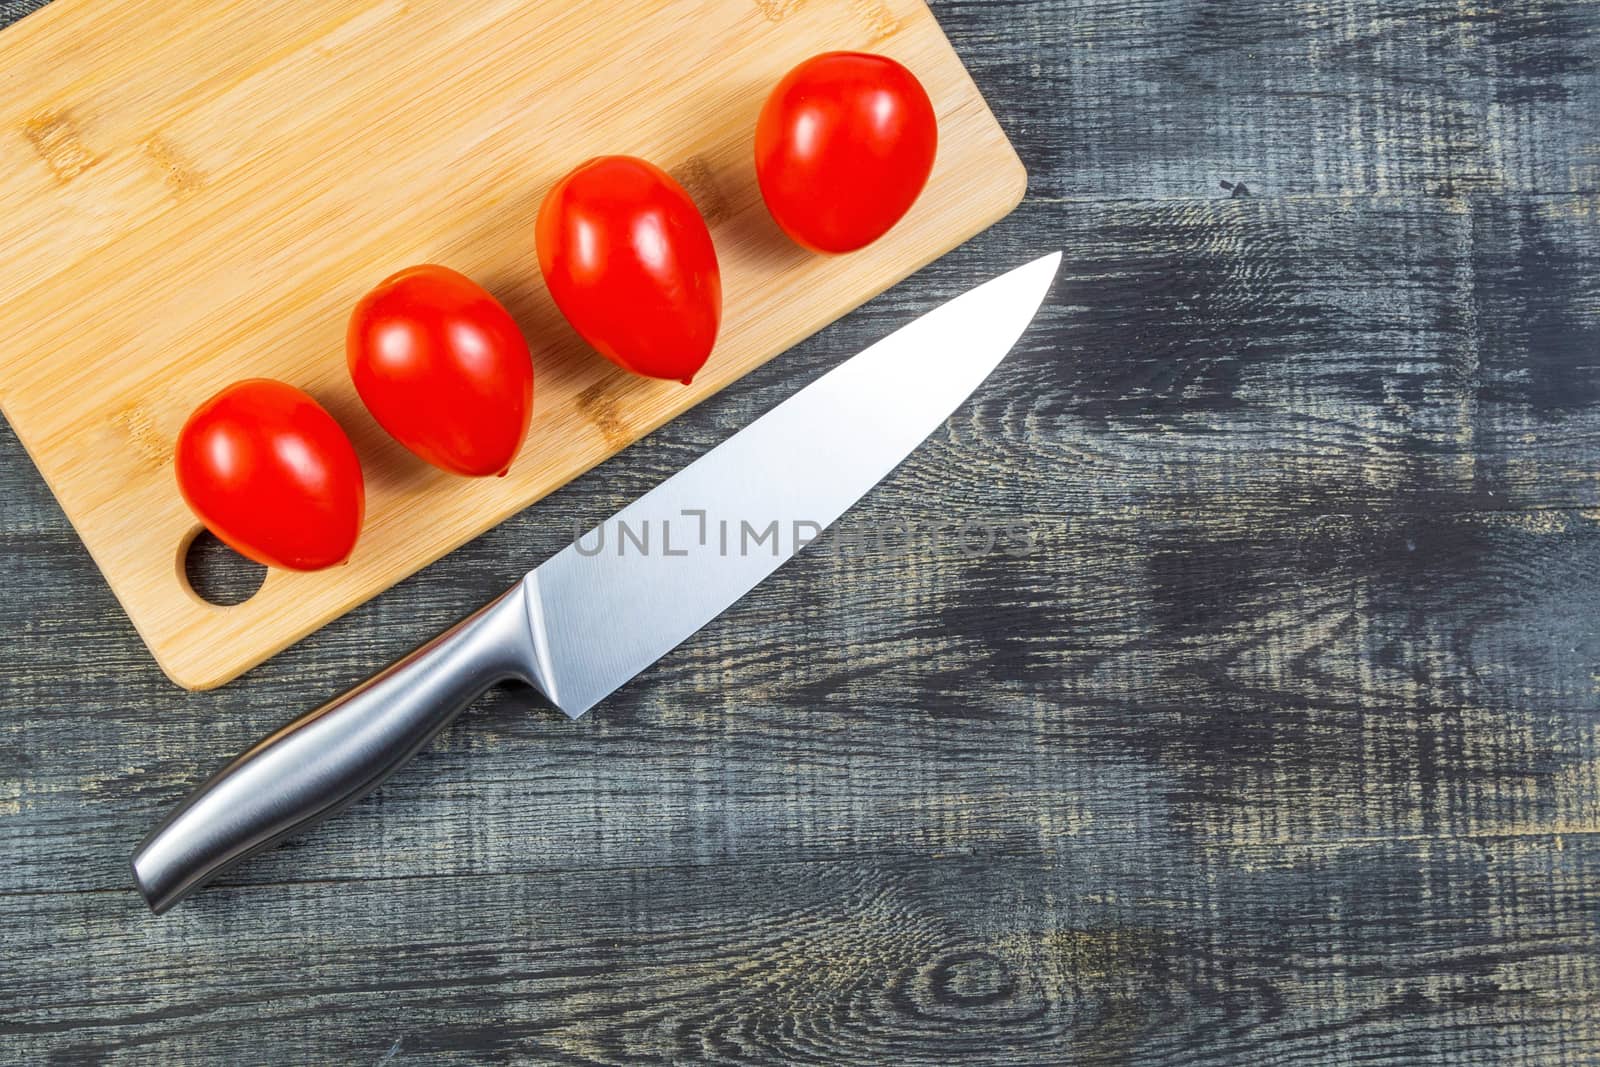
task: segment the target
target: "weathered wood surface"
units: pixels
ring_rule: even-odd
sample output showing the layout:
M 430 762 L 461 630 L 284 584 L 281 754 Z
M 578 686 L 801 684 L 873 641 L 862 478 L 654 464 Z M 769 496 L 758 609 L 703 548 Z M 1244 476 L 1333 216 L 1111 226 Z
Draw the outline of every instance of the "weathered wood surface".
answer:
M 219 693 L 184 697 L 153 666 L 10 434 L 0 432 L 0 1060 L 30 1062 L 672 1062 L 1348 1064 L 1600 1063 L 1600 41 L 1600 6 L 1335 3 L 935 3 L 936 10 L 1034 172 L 1033 196 L 1014 218 L 562 492 Z M 1036 537 L 1026 556 L 890 546 L 803 557 L 594 715 L 570 725 L 520 691 L 498 692 L 374 799 L 157 921 L 144 914 L 124 867 L 134 841 L 200 772 L 436 629 L 846 354 L 987 275 L 1057 246 L 1069 262 L 1043 318 L 989 385 L 846 522 L 857 531 L 912 521 L 1024 523 Z

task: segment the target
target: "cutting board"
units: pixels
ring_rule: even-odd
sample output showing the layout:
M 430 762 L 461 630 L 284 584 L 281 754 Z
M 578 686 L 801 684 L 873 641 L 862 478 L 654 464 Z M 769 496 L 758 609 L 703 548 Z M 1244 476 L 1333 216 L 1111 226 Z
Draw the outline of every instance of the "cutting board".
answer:
M 144 640 L 172 680 L 194 690 L 223 683 L 557 488 L 1004 216 L 1023 196 L 1025 171 L 927 7 L 908 0 L 718 0 L 618 4 L 565 0 L 57 0 L 0 36 L 0 406 Z M 691 387 L 628 377 L 582 345 L 544 292 L 534 253 L 533 221 L 544 191 L 577 162 L 607 152 L 643 155 L 675 174 L 707 215 L 724 268 L 725 328 L 708 365 Z M 226 609 L 199 599 L 185 579 L 184 555 L 200 528 L 175 488 L 172 444 L 190 410 L 228 383 L 253 376 L 279 377 L 314 394 L 349 431 L 366 469 L 367 525 L 350 564 L 319 573 L 271 572 L 253 598 Z M 365 291 L 396 270 L 424 262 L 443 263 L 477 278 L 512 310 L 532 342 L 538 391 L 530 437 L 507 478 L 469 481 L 431 469 L 390 440 L 362 408 L 346 372 L 342 341 L 349 312 Z M 879 51 L 901 60 L 925 82 L 940 118 L 940 154 L 926 194 L 887 239 L 855 255 L 821 258 L 793 246 L 766 215 L 752 171 L 753 129 L 766 91 L 806 56 L 837 48 Z

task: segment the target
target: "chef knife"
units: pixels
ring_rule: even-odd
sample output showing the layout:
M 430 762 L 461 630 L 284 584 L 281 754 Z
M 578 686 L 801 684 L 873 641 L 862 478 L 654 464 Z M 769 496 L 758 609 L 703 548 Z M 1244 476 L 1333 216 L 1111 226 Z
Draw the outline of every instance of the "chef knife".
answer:
M 996 278 L 932 311 L 832 370 L 539 566 L 506 593 L 361 685 L 268 736 L 203 783 L 144 840 L 131 860 L 136 885 L 157 914 L 251 855 L 330 816 L 374 790 L 491 686 L 512 679 L 532 685 L 566 715 L 576 719 L 724 611 L 831 524 L 904 459 L 979 386 L 1020 337 L 1047 294 L 1059 263 L 1058 252 Z

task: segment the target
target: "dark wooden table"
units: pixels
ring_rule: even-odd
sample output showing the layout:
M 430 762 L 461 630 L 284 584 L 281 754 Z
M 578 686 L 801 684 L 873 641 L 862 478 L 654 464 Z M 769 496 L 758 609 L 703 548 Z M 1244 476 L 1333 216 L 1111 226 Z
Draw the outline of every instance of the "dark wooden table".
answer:
M 154 666 L 9 430 L 0 441 L 0 1062 L 546 1062 L 1367 1064 L 1600 1062 L 1600 23 L 1595 2 L 941 1 L 935 9 L 1033 171 L 1028 202 L 1000 226 L 552 498 L 217 694 L 184 696 Z M 941 521 L 1024 524 L 1033 534 L 1026 556 L 927 546 L 804 556 L 591 717 L 570 725 L 523 691 L 497 692 L 376 798 L 154 921 L 125 870 L 130 847 L 203 770 L 397 655 L 846 355 L 987 276 L 1056 247 L 1066 250 L 1065 276 L 1036 327 L 990 383 L 849 519 L 858 528 Z M 0 23 L 38 5 L 0 0 Z

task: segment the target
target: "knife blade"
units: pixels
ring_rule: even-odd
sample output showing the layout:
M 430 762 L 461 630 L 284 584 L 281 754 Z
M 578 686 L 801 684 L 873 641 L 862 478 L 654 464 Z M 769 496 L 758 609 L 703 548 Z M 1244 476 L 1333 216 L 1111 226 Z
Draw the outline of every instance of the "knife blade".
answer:
M 135 884 L 158 915 L 242 860 L 333 815 L 377 788 L 492 685 L 512 679 L 530 684 L 565 714 L 576 719 L 719 615 L 825 530 L 898 465 L 981 384 L 1016 343 L 1044 300 L 1061 260 L 1056 252 L 992 280 L 935 309 L 833 369 L 540 565 L 500 597 L 349 692 L 272 733 L 205 781 L 144 839 L 131 859 Z

